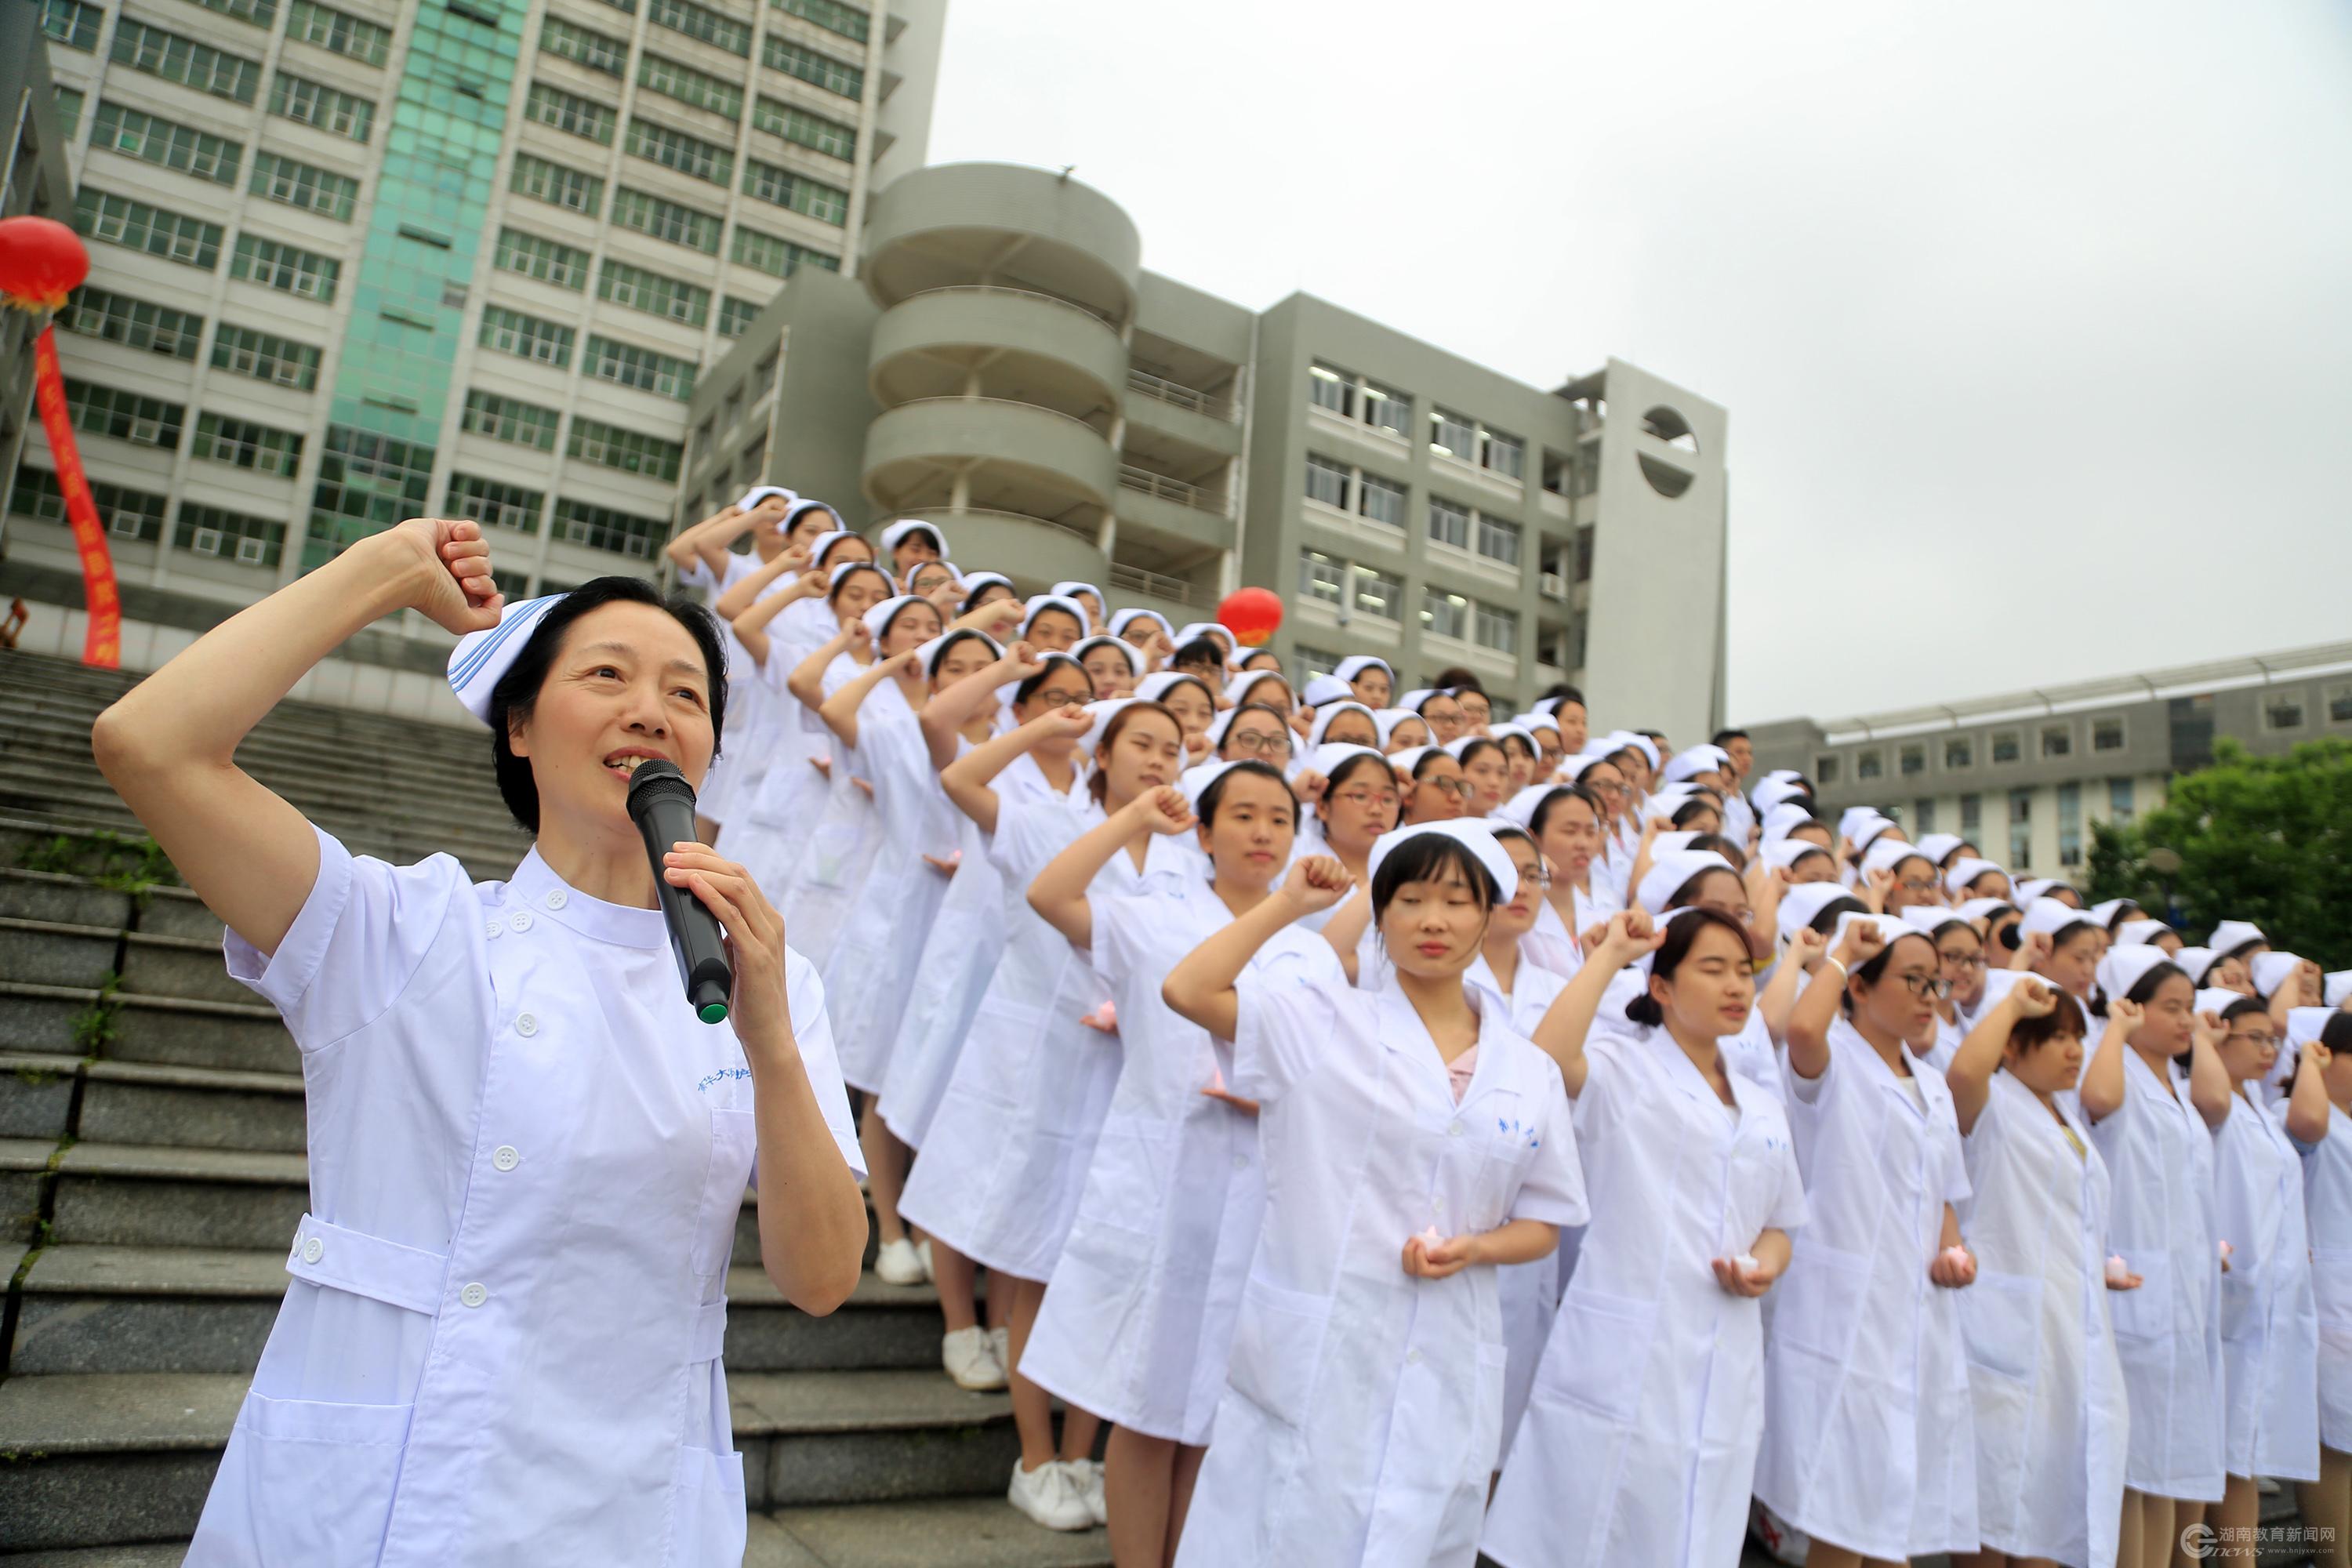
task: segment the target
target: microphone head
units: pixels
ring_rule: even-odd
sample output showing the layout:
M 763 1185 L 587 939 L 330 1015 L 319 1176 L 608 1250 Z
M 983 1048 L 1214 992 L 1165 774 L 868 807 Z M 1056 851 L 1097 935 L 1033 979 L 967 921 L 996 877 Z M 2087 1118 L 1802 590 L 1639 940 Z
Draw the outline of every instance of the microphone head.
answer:
M 666 759 L 647 759 L 632 774 L 627 793 L 626 809 L 632 819 L 640 819 L 656 801 L 666 798 L 682 798 L 689 806 L 695 802 L 695 791 L 677 766 Z

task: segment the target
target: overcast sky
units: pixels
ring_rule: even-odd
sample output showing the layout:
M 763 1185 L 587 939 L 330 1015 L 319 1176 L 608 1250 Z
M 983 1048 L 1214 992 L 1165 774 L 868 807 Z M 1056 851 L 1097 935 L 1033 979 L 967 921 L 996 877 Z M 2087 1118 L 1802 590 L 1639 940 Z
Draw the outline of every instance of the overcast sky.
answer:
M 1547 389 L 1615 355 L 1691 388 L 1730 411 L 1730 710 L 1738 721 L 1832 716 L 2352 637 L 2352 7 L 2331 0 L 2128 5 L 1637 4 L 1234 0 L 950 0 L 930 158 L 1069 164 L 1135 217 L 1147 267 L 1257 310 L 1305 289 Z

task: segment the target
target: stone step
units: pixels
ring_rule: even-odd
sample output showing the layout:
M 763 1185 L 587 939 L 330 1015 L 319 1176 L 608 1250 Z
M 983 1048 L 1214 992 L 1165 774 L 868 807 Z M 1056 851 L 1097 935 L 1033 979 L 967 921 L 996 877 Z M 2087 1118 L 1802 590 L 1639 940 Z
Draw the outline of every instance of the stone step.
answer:
M 291 699 L 279 704 L 258 728 L 267 732 L 328 737 L 357 744 L 399 742 L 425 749 L 479 744 L 478 733 L 458 725 Z M 90 719 L 143 678 L 142 672 L 95 670 L 70 661 L 0 649 L 0 680 L 12 694 L 12 705 L 26 711 L 86 715 Z
M 79 876 L 0 866 L 0 917 L 31 920 L 198 939 L 218 947 L 222 922 L 187 889 L 158 886 L 136 894 Z M 13 824 L 0 821 L 0 836 L 7 833 Z M 7 858 L 7 845 L 0 841 L 0 858 Z M 37 826 L 16 819 L 17 825 L 28 827 Z
M 58 1154 L 56 1140 L 0 1136 L 0 1258 L 12 1279 L 24 1245 L 36 1237 L 41 1217 L 42 1197 L 50 1163 Z
M 71 1137 L 106 1142 L 303 1153 L 307 1129 L 302 1081 L 299 1074 L 251 1072 L 32 1053 L 0 1053 L 0 1136 L 60 1139 Z
M 79 1056 L 100 1055 L 110 1060 L 143 1061 L 249 1071 L 299 1072 L 299 1053 L 275 1009 L 257 1000 L 240 1003 L 145 995 L 120 991 L 108 1000 L 102 1026 L 92 1019 L 103 998 L 97 987 L 54 986 L 0 981 L 0 1050 Z
M 951 1563 L 960 1568 L 1108 1568 L 1112 1562 L 1105 1531 L 1060 1533 L 1036 1527 L 996 1497 L 922 1499 L 882 1504 L 814 1505 L 751 1515 L 743 1568 L 933 1568 Z M 180 1568 L 186 1548 L 184 1542 L 0 1555 L 4 1568 Z
M 15 1457 L 0 1468 L 0 1518 L 9 1521 L 12 1547 L 54 1549 L 184 1538 L 191 1532 L 248 1381 L 243 1374 L 121 1373 L 13 1376 L 0 1385 L 0 1448 Z M 746 1373 L 729 1377 L 736 1446 L 744 1454 L 748 1500 L 753 1510 L 1002 1494 L 1018 1451 L 1006 1395 L 965 1394 L 933 1370 Z
M 153 996 L 232 1002 L 251 1002 L 255 994 L 227 974 L 219 942 L 56 921 L 0 917 L 0 981 L 58 986 L 98 988 L 119 971 L 122 990 Z
M 247 772 L 318 780 L 331 785 L 350 786 L 354 781 L 353 763 L 364 763 L 367 777 L 422 787 L 436 778 L 486 778 L 491 752 L 487 734 L 479 732 L 463 751 L 422 752 L 401 744 L 357 745 L 330 737 L 305 738 L 257 731 L 237 747 L 236 760 Z M 90 742 L 90 719 L 77 714 L 13 714 L 11 731 L 0 752 L 13 761 L 44 762 L 61 769 L 98 771 Z M 470 792 L 471 798 L 479 799 L 479 789 Z
M 158 1373 L 252 1373 L 288 1284 L 285 1250 L 57 1245 L 36 1253 L 24 1278 L 7 1375 Z M 893 1287 L 866 1271 L 849 1302 L 827 1317 L 813 1318 L 789 1306 L 759 1267 L 738 1265 L 728 1273 L 729 1319 L 724 1354 L 730 1373 L 879 1370 L 939 1371 L 941 1331 L 936 1292 L 929 1286 Z

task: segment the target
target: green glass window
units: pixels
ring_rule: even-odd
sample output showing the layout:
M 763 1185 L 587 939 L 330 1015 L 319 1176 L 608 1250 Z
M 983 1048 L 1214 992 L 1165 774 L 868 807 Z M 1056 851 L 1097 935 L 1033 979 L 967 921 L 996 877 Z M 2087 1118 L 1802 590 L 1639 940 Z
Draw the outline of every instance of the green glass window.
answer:
M 866 10 L 840 0 L 771 0 L 779 9 L 860 43 L 868 42 L 870 34 L 870 16 Z
M 68 47 L 85 52 L 94 52 L 100 34 L 104 14 L 100 6 L 79 0 L 44 0 L 42 20 L 44 32 L 50 40 Z
M 502 527 L 526 534 L 537 534 L 544 504 L 544 493 L 469 474 L 451 472 L 445 495 L 445 515 L 467 518 L 488 526 Z
M 585 250 L 511 228 L 501 228 L 494 255 L 497 268 L 577 291 L 584 287 L 588 272 L 589 254 Z
M 230 276 L 325 303 L 333 301 L 337 289 L 341 263 L 333 258 L 247 233 L 239 236 L 231 262 Z
M 802 265 L 812 265 L 837 272 L 840 261 L 831 255 L 739 225 L 734 231 L 730 259 L 782 279 Z
M 208 270 L 216 266 L 223 232 L 220 225 L 100 191 L 85 184 L 76 192 L 76 227 L 88 237 Z
M 85 94 L 73 89 L 58 88 L 53 91 L 53 100 L 64 134 L 70 139 L 78 126 L 80 111 L 85 101 Z
M 280 563 L 286 526 L 281 522 L 184 500 L 179 506 L 173 540 L 174 546 L 198 554 L 216 556 L 247 565 L 274 568 Z
M 304 570 L 324 563 L 357 539 L 425 511 L 434 456 L 433 447 L 334 423 L 328 427 L 306 538 Z
M 110 58 L 136 69 L 246 105 L 253 102 L 257 92 L 261 68 L 257 61 L 212 47 L 179 35 L 124 16 L 114 32 Z
M 385 64 L 392 34 L 381 25 L 309 0 L 293 0 L 289 11 L 288 37 L 292 40 L 309 44 L 376 68 Z
M 625 40 L 577 26 L 550 15 L 542 27 L 540 45 L 541 50 L 572 61 L 593 70 L 618 78 L 625 74 L 627 47 Z
M 271 153 L 256 153 L 249 188 L 252 193 L 283 204 L 341 221 L 348 221 L 353 215 L 360 184 L 355 179 Z
M 478 342 L 483 346 L 562 368 L 569 366 L 575 333 L 572 328 L 520 312 L 490 306 L 483 311 Z
M 555 521 L 551 532 L 555 539 L 643 559 L 650 557 L 669 535 L 668 521 L 630 514 L 560 497 L 555 505 Z
M 84 432 L 167 450 L 177 449 L 184 423 L 185 406 L 129 391 L 68 378 L 63 383 L 71 425 Z
M 468 391 L 462 416 L 462 428 L 495 439 L 551 452 L 561 416 L 558 410 L 479 391 Z
M 159 540 L 168 500 L 163 495 L 130 489 L 108 482 L 92 480 L 88 485 L 95 506 L 110 534 L 117 538 L 152 541 Z M 15 514 L 60 523 L 68 521 L 64 495 L 52 471 L 20 464 L 10 497 L 9 510 Z
M 292 477 L 299 464 L 304 438 L 299 433 L 281 430 L 241 418 L 207 412 L 200 415 L 190 451 L 194 458 L 270 475 Z
M 591 334 L 583 356 L 583 371 L 591 377 L 684 401 L 690 397 L 697 370 L 694 362 Z
M 600 213 L 603 203 L 604 181 L 597 176 L 529 154 L 517 154 L 511 172 L 509 187 L 513 192 L 591 216 Z
M 182 360 L 195 360 L 205 321 L 201 316 L 87 286 L 73 296 L 58 318 L 58 324 L 79 333 Z
M 195 0 L 208 9 L 266 29 L 273 23 L 277 10 L 276 0 Z
M 631 117 L 625 150 L 631 155 L 644 158 L 680 174 L 724 186 L 732 179 L 733 155 L 730 150 L 636 117 Z
M 598 281 L 598 297 L 612 302 L 694 326 L 701 326 L 707 319 L 710 294 L 707 289 L 607 258 L 603 264 Z
M 735 55 L 748 58 L 751 52 L 751 25 L 687 0 L 647 0 L 646 16 L 656 25 L 709 43 Z
M 271 113 L 365 144 L 371 138 L 374 105 L 371 100 L 349 94 L 321 83 L 278 71 L 272 79 L 269 107 Z
M 236 181 L 244 151 L 243 144 L 131 108 L 103 100 L 93 120 L 91 145 L 120 153 L 231 187 Z
M 764 38 L 763 57 L 766 66 L 854 100 L 863 98 L 864 71 L 860 67 L 791 43 L 773 33 Z
M 613 108 L 560 89 L 543 82 L 534 82 L 530 89 L 525 112 L 528 119 L 604 145 L 611 145 L 618 113 Z
M 624 186 L 616 192 L 612 220 L 620 226 L 709 254 L 717 254 L 723 224 L 721 218 Z
M 755 128 L 831 156 L 849 160 L 855 157 L 856 133 L 854 128 L 762 95 L 756 100 L 752 121 Z
M 223 323 L 216 332 L 210 363 L 214 367 L 303 391 L 314 390 L 317 384 L 320 351 L 267 332 Z
M 837 226 L 845 225 L 848 203 L 848 192 L 755 160 L 748 163 L 742 188 L 745 194 Z
M 648 51 L 640 57 L 638 79 L 641 87 L 732 120 L 740 120 L 743 105 L 742 86 Z
M 730 295 L 723 298 L 718 323 L 718 331 L 720 336 L 730 339 L 740 337 L 761 308 L 761 302 Z
M 667 482 L 677 479 L 683 455 L 681 444 L 575 415 L 566 449 L 568 456 L 623 471 L 640 474 Z

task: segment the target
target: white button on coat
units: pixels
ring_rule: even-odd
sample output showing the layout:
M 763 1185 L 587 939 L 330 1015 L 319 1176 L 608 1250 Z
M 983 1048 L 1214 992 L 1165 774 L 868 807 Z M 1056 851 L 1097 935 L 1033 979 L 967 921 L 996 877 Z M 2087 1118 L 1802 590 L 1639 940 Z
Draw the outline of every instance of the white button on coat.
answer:
M 746 1507 L 719 1356 L 727 1260 L 756 1152 L 747 1063 L 730 1026 L 703 1026 L 685 1005 L 661 914 L 571 893 L 526 941 L 489 941 L 485 926 L 501 906 L 541 909 L 561 884 L 534 850 L 506 884 L 474 885 L 446 855 L 404 868 L 361 858 L 321 833 L 317 882 L 275 953 L 267 959 L 232 935 L 226 942 L 231 972 L 278 1008 L 305 1057 L 311 1213 L 335 1240 L 316 1277 L 292 1279 L 187 1554 L 192 1568 L 267 1562 L 377 1563 L 383 1568 L 510 1568 L 520 1541 L 531 1560 L 735 1567 L 745 1551 Z M 800 1057 L 843 1159 L 860 1164 L 815 973 L 788 950 L 785 977 Z M 532 1153 L 533 1181 L 466 1182 L 484 1127 Z M 523 1046 L 521 1010 L 564 1045 L 560 1071 Z M 463 1309 L 467 1285 L 498 1302 L 499 1311 Z
M 459 1300 L 467 1308 L 478 1308 L 483 1305 L 488 1298 L 488 1290 L 480 1282 L 468 1282 L 459 1292 Z
M 509 923 L 511 930 L 519 933 L 528 932 L 533 926 L 533 917 L 526 911 L 518 911 L 511 918 Z
M 501 1145 L 495 1150 L 492 1158 L 495 1168 L 501 1172 L 509 1172 L 515 1169 L 520 1161 L 520 1152 L 510 1145 Z
M 539 1027 L 538 1020 L 533 1014 L 524 1013 L 516 1017 L 516 1031 L 526 1038 L 533 1037 L 538 1033 Z
M 301 1248 L 301 1255 L 305 1261 L 314 1263 L 318 1262 L 323 1255 L 324 1248 L 321 1239 L 314 1236 L 305 1239 Z

